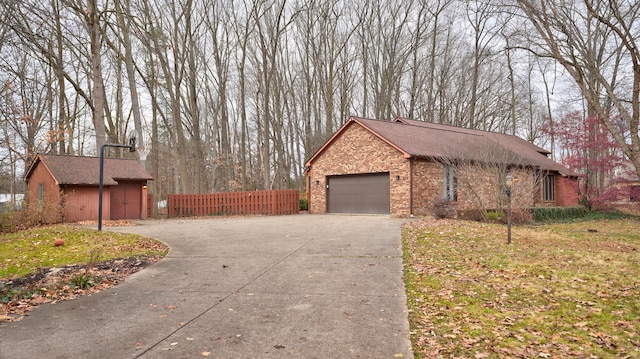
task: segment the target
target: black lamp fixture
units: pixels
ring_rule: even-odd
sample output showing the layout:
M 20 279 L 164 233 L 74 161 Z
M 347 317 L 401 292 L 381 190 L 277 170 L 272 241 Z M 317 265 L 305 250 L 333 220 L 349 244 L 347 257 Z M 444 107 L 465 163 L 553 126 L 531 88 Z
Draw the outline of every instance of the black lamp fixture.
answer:
M 507 223 L 508 227 L 507 240 L 507 244 L 511 244 L 511 219 L 512 209 L 511 198 L 512 194 L 511 190 L 513 183 L 513 178 L 512 173 L 508 172 L 505 178 L 505 182 L 506 188 L 505 194 L 507 195 L 508 202 Z

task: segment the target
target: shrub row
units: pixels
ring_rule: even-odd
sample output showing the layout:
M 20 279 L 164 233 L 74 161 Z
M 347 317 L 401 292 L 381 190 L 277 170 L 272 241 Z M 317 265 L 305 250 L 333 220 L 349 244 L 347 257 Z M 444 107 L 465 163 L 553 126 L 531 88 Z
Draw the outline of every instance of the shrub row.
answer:
M 571 207 L 539 207 L 533 208 L 533 217 L 534 221 L 542 222 L 547 221 L 556 221 L 579 218 L 586 216 L 589 212 L 587 208 L 583 206 L 573 206 Z
M 63 210 L 60 202 L 45 202 L 42 207 L 42 208 L 25 202 L 20 209 L 12 210 L 6 210 L 0 213 L 0 233 L 12 233 L 21 230 L 35 227 L 43 225 L 61 222 Z

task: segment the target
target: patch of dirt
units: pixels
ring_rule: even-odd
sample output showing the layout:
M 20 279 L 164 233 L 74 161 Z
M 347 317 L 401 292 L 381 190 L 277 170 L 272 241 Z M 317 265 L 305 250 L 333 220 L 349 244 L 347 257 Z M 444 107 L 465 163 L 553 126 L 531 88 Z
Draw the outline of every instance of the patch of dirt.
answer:
M 38 306 L 47 303 L 55 303 L 76 298 L 82 295 L 96 293 L 114 286 L 121 282 L 128 276 L 156 262 L 163 257 L 135 257 L 98 262 L 88 269 L 86 265 L 72 265 L 59 268 L 45 268 L 20 278 L 5 280 L 0 280 L 0 322 L 8 322 L 21 320 Z

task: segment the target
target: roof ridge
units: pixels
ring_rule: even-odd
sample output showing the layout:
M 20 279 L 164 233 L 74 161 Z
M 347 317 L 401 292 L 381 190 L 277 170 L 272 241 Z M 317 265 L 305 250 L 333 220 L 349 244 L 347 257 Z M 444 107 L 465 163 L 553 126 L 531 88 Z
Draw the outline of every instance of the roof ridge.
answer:
M 413 126 L 434 129 L 436 129 L 430 126 L 452 127 L 463 131 L 459 131 L 451 130 L 454 132 L 458 132 L 465 133 L 465 131 L 473 132 L 477 132 L 479 136 L 487 136 L 489 139 L 492 135 L 497 137 L 491 139 L 499 142 L 502 137 L 507 137 L 511 139 L 515 139 L 530 146 L 536 147 L 538 152 L 546 155 L 551 153 L 550 151 L 517 135 L 513 134 L 484 130 L 461 127 L 446 124 L 442 124 L 419 120 L 398 117 L 393 120 L 407 125 L 414 125 L 411 123 L 417 123 Z M 425 124 L 429 126 L 422 126 L 419 124 Z M 402 121 L 407 121 L 407 123 Z
M 407 125 L 411 125 L 421 127 L 427 127 L 419 125 L 420 124 L 426 124 L 426 125 L 443 127 L 452 128 L 451 132 L 452 131 L 458 132 L 465 131 L 478 132 L 482 134 L 489 134 L 504 135 L 517 137 L 519 136 L 499 132 L 493 131 L 470 128 L 466 127 L 462 127 L 448 124 L 436 123 L 427 121 L 412 119 L 398 117 L 394 119 L 394 122 L 398 122 Z M 400 122 L 402 121 L 408 121 L 409 123 Z M 414 123 L 419 123 L 419 124 L 412 124 Z M 395 121 L 399 119 L 400 121 Z M 440 130 L 445 130 L 444 128 Z
M 476 136 L 484 136 L 484 133 L 467 133 L 461 130 L 468 130 L 477 132 L 481 132 L 492 133 L 488 131 L 486 131 L 469 129 L 450 125 L 445 125 L 437 124 L 429 122 L 416 120 L 408 120 L 414 122 L 419 122 L 431 125 L 440 126 L 445 126 L 451 128 L 435 128 L 429 127 L 429 129 L 440 131 L 452 132 L 457 133 L 461 133 Z M 373 119 L 359 118 L 355 117 L 356 119 L 361 120 L 367 120 L 379 122 L 384 123 L 394 124 L 399 123 L 405 126 L 410 126 L 420 128 L 428 128 L 425 126 L 421 126 L 417 124 L 401 122 L 395 120 L 399 119 L 397 118 L 392 121 L 386 121 Z
M 100 156 L 84 156 L 69 154 L 37 154 L 39 155 L 49 157 L 71 157 L 85 159 L 100 159 Z M 133 161 L 139 161 L 135 158 L 127 158 L 113 157 L 109 157 L 105 156 L 104 158 L 105 160 L 109 159 Z

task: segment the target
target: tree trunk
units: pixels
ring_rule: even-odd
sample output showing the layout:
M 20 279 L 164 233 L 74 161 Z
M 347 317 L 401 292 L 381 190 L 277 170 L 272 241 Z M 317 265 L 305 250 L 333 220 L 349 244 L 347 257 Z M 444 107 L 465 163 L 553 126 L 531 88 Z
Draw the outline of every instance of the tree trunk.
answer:
M 130 16 L 130 7 L 129 0 L 115 0 L 116 14 L 119 28 L 122 32 L 122 43 L 125 51 L 124 58 L 125 67 L 127 75 L 131 104 L 131 110 L 134 122 L 134 126 L 136 135 L 136 146 L 139 148 L 138 153 L 140 161 L 143 167 L 146 167 L 146 156 L 148 152 L 145 145 L 142 127 L 142 121 L 138 94 L 131 41 L 129 33 L 129 27 L 125 20 Z M 121 2 L 124 1 L 124 6 Z
M 92 114 L 94 124 L 96 139 L 96 151 L 100 154 L 100 149 L 107 139 L 104 118 L 104 110 L 106 101 L 104 97 L 105 92 L 103 85 L 101 54 L 101 31 L 99 25 L 99 17 L 96 0 L 87 0 L 87 10 L 86 19 L 90 34 L 90 49 L 93 105 Z

